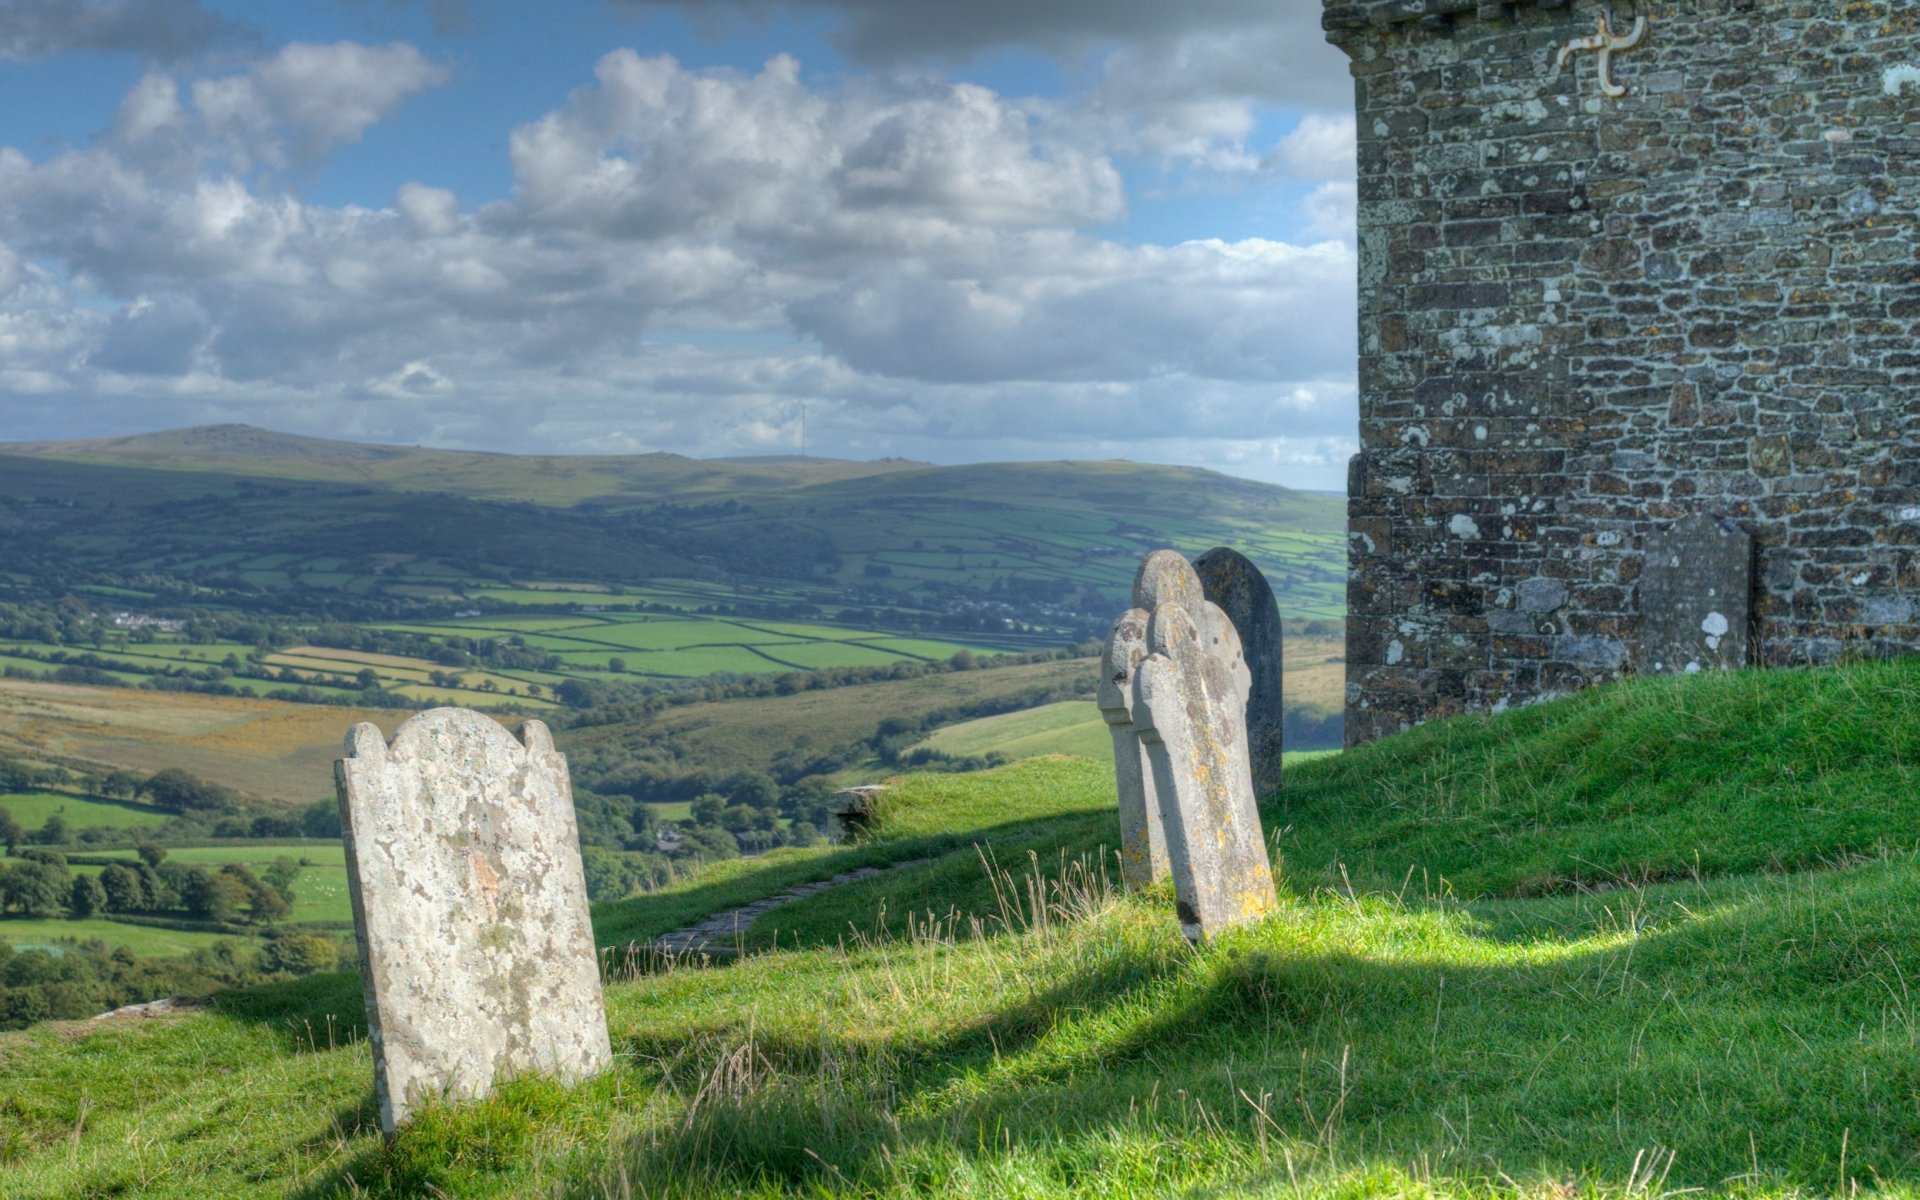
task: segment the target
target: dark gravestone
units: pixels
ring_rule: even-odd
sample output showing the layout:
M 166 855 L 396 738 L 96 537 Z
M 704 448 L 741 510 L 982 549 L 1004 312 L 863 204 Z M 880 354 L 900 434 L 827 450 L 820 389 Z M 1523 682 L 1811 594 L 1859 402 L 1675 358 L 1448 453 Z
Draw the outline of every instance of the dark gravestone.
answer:
M 1693 673 L 1708 670 L 1737 669 L 1748 665 L 1753 565 L 1752 538 L 1729 520 L 1697 514 L 1648 537 L 1640 586 L 1641 637 L 1638 670 L 1647 674 Z
M 1194 563 L 1206 599 L 1220 606 L 1235 627 L 1251 679 L 1245 721 L 1255 795 L 1265 796 L 1280 788 L 1282 781 L 1283 741 L 1283 628 L 1275 596 L 1260 570 L 1243 554 L 1221 546 L 1202 554 Z

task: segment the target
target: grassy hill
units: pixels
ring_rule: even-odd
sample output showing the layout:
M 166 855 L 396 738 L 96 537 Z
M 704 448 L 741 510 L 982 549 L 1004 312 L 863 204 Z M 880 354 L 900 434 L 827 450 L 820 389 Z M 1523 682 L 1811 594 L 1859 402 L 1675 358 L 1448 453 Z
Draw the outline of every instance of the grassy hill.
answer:
M 601 940 L 613 946 L 852 865 L 925 861 L 767 912 L 740 940 L 759 953 L 731 966 L 667 966 L 615 954 L 608 1000 L 618 1066 L 575 1090 L 525 1079 L 485 1104 L 431 1111 L 388 1146 L 377 1134 L 357 982 L 346 974 L 231 994 L 205 1015 L 48 1028 L 0 1038 L 0 1191 L 10 1196 L 494 1195 L 665 1196 L 1573 1196 L 1911 1194 L 1920 1175 L 1920 1032 L 1910 988 L 1920 973 L 1920 733 L 1912 719 L 1920 659 L 1825 670 L 1637 681 L 1503 716 L 1455 720 L 1291 770 L 1288 788 L 1264 806 L 1284 897 L 1277 916 L 1196 952 L 1179 939 L 1168 894 L 1115 891 L 1110 783 L 1100 763 L 1048 758 L 978 775 L 912 776 L 893 790 L 873 841 L 727 864 L 665 892 L 597 909 Z
M 408 712 L 308 706 L 259 699 L 115 689 L 0 679 L 0 757 L 54 761 L 78 767 L 127 769 L 143 775 L 172 766 L 288 808 L 333 795 L 332 767 L 348 728 L 357 723 L 371 720 L 390 735 Z

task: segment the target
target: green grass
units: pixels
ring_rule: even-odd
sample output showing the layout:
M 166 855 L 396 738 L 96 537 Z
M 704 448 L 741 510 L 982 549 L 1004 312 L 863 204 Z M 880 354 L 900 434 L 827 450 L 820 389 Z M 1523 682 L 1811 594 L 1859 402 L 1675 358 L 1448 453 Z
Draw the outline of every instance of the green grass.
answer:
M 433 1109 L 389 1146 L 375 1127 L 356 981 L 346 974 L 233 994 L 212 1015 L 0 1036 L 0 1191 L 10 1197 L 332 1195 L 795 1197 L 1425 1196 L 1542 1197 L 1913 1195 L 1920 1177 L 1919 851 L 1915 852 L 1920 660 L 1822 671 L 1643 681 L 1493 718 L 1460 719 L 1355 751 L 1292 764 L 1288 788 L 1262 812 L 1281 864 L 1278 914 L 1195 952 L 1180 939 L 1165 886 L 1126 896 L 1113 888 L 1111 778 L 1101 762 L 1052 757 L 980 774 L 908 777 L 888 793 L 873 840 L 725 863 L 668 891 L 595 909 L 600 940 L 615 945 L 856 864 L 930 860 L 769 911 L 741 939 L 762 952 L 734 965 L 621 972 L 606 990 L 617 1065 L 577 1089 L 521 1080 L 484 1104 Z
M 1112 746 L 1110 730 L 1094 701 L 1068 701 L 961 722 L 941 728 L 912 748 L 926 748 L 958 759 L 1000 753 L 1011 761 L 1056 754 L 1076 756 L 1111 762 Z M 1338 752 L 1334 751 L 1288 752 L 1284 757 L 1287 765 Z
M 33 792 L 0 792 L 0 809 L 5 809 L 14 820 L 30 831 L 40 829 L 48 817 L 58 812 L 74 830 L 85 828 L 145 828 L 161 824 L 172 814 L 145 804 L 81 797 L 63 793 L 37 791 Z
M 1093 701 L 1066 701 L 1017 712 L 981 718 L 941 728 L 914 748 L 925 748 L 956 757 L 980 756 L 996 751 L 1014 760 L 1048 754 L 1066 754 L 1093 758 L 1112 757 L 1112 744 L 1108 726 Z

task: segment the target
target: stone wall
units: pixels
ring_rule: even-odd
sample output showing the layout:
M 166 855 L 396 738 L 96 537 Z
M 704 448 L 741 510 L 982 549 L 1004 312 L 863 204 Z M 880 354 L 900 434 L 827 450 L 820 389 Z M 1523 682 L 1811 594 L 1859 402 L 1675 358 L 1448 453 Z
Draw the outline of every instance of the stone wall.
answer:
M 1920 577 L 1920 279 L 1914 212 L 1920 199 L 1920 5 L 1869 0 L 1672 0 L 1611 5 L 1615 32 L 1650 18 L 1643 43 L 1611 57 L 1620 98 L 1603 96 L 1592 51 L 1555 71 L 1556 50 L 1595 31 L 1600 5 L 1562 0 L 1326 0 L 1327 36 L 1351 56 L 1359 127 L 1361 451 L 1351 467 L 1348 741 L 1359 742 L 1441 715 L 1496 708 L 1601 682 L 1630 669 L 1640 629 L 1638 577 L 1648 534 L 1693 513 L 1728 517 L 1755 539 L 1752 655 L 1769 666 L 1828 661 L 1851 648 L 1920 649 L 1915 599 Z

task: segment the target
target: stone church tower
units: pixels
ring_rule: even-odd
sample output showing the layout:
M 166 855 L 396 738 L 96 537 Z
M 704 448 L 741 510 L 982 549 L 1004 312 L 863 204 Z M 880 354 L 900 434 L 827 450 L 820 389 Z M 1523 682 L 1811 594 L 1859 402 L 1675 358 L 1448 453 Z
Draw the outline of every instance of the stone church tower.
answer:
M 1360 451 L 1351 468 L 1347 731 L 1352 744 L 1452 713 L 1492 710 L 1641 671 L 1826 662 L 1850 650 L 1920 650 L 1920 6 L 1907 0 L 1620 0 L 1324 0 L 1327 37 L 1352 58 L 1359 136 Z M 1666 630 L 1679 629 L 1704 646 L 1673 650 Z

